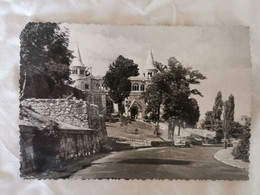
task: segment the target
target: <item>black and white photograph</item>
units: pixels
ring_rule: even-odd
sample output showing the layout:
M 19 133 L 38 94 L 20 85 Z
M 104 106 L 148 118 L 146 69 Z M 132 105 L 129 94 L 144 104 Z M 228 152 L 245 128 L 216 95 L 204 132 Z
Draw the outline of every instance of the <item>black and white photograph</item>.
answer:
M 205 27 L 163 26 L 132 26 L 28 22 L 20 34 L 20 108 L 19 119 L 20 141 L 20 176 L 25 179 L 141 179 L 198 180 L 249 180 L 249 172 L 251 109 L 251 64 L 249 38 L 249 28 L 239 26 L 209 26 Z

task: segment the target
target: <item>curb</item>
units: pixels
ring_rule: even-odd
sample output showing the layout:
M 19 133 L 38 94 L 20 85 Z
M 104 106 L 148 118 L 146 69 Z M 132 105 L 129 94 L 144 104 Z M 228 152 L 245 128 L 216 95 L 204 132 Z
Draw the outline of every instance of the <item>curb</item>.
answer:
M 217 152 L 221 150 L 222 149 L 218 150 L 214 155 L 214 158 L 218 161 L 224 164 L 228 165 L 232 167 L 238 168 L 246 170 L 250 169 L 249 168 L 241 167 L 243 166 L 235 165 L 230 163 L 224 162 L 226 161 L 219 159 L 221 158 L 218 158 L 216 154 L 219 153 Z

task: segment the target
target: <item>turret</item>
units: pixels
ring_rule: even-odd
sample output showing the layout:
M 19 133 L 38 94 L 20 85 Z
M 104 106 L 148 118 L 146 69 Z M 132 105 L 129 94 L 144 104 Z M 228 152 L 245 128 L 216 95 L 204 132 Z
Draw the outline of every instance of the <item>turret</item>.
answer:
M 149 47 L 149 49 L 148 54 L 145 66 L 143 70 L 143 74 L 146 80 L 150 80 L 157 72 L 158 71 L 154 65 L 154 61 L 152 51 Z
M 91 85 L 90 84 L 91 68 L 84 65 L 82 60 L 78 44 L 77 47 L 77 51 L 75 56 L 70 67 L 71 72 L 70 76 L 73 82 L 73 83 L 71 86 L 75 87 L 81 90 L 89 90 Z

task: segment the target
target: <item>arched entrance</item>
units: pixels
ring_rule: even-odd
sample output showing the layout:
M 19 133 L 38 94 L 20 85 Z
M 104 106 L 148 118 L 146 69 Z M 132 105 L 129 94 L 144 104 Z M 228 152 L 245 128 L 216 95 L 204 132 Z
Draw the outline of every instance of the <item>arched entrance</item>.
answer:
M 130 111 L 131 118 L 136 119 L 141 119 L 142 117 L 142 108 L 139 103 L 135 100 L 134 101 L 130 107 L 129 111 Z
M 138 116 L 138 107 L 134 105 L 135 106 L 132 106 L 130 110 L 131 116 L 132 119 L 136 119 Z

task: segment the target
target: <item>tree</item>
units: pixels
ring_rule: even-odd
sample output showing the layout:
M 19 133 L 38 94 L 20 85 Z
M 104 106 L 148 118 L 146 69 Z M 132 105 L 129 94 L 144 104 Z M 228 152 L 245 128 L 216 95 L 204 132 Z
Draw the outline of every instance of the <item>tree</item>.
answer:
M 157 127 L 159 124 L 160 119 L 160 115 L 161 105 L 162 105 L 164 92 L 167 91 L 169 87 L 167 82 L 168 78 L 167 72 L 162 71 L 162 72 L 156 74 L 152 77 L 151 82 L 148 86 L 145 92 L 142 93 L 142 97 L 147 105 L 146 109 L 146 113 L 149 113 L 151 117 L 156 116 L 155 118 L 155 122 L 157 122 Z
M 203 123 L 202 124 L 202 128 L 204 128 L 208 130 L 212 129 L 213 119 L 214 121 L 213 116 L 213 111 L 207 111 L 205 114 L 205 119 Z
M 59 24 L 55 23 L 37 23 L 31 22 L 27 23 L 20 36 L 20 41 L 21 47 L 20 54 L 21 72 L 20 70 L 21 77 L 20 82 L 21 96 L 26 87 L 26 82 L 29 77 L 32 79 L 30 82 L 38 82 L 35 78 L 40 77 L 45 79 L 48 83 L 51 89 L 56 83 L 61 84 L 65 80 L 69 80 L 70 73 L 69 66 L 73 57 L 72 52 L 68 48 L 69 39 L 68 38 L 69 34 L 68 29 L 62 29 Z
M 197 102 L 189 96 L 194 95 L 203 95 L 196 89 L 191 89 L 191 85 L 195 85 L 200 83 L 200 79 L 201 80 L 207 79 L 199 71 L 184 67 L 176 58 L 172 57 L 168 61 L 168 66 L 163 65 L 158 63 L 158 67 L 159 72 L 151 79 L 151 83 L 152 84 L 148 85 L 146 93 L 144 93 L 144 99 L 148 105 L 147 104 L 147 108 L 153 108 L 157 113 L 160 117 L 160 106 L 163 105 L 164 111 L 163 118 L 169 122 L 169 128 L 172 128 L 173 132 L 176 125 L 180 126 L 184 124 L 184 121 L 189 122 L 190 124 L 194 123 L 199 115 Z M 192 117 L 189 112 L 193 113 Z M 174 135 L 170 131 L 169 134 Z M 189 121 L 190 117 L 193 119 Z M 170 138 L 173 139 L 173 137 Z
M 174 120 L 175 118 L 175 123 L 173 126 L 177 125 L 178 127 L 178 135 L 180 135 L 180 127 L 194 127 L 198 121 L 200 115 L 199 108 L 197 101 L 193 98 L 190 97 L 186 94 L 181 93 L 181 94 L 173 96 L 166 98 L 164 109 L 164 113 L 163 117 L 168 120 L 169 118 L 173 117 Z
M 225 100 L 224 107 L 224 116 L 223 114 L 224 120 L 223 126 L 224 134 L 224 146 L 226 149 L 226 136 L 228 132 L 228 130 L 229 132 L 232 126 L 232 122 L 234 121 L 234 111 L 235 107 L 234 96 L 232 94 L 228 97 L 230 98 L 226 101 Z
M 250 131 L 251 122 L 251 118 L 246 116 L 243 116 L 243 121 L 245 118 L 245 124 L 243 125 L 242 138 L 238 143 L 236 147 L 235 146 L 232 152 L 236 159 L 241 159 L 247 162 L 249 161 L 250 142 L 251 132 L 250 134 L 251 129 Z
M 221 120 L 222 110 L 223 112 L 223 107 L 222 94 L 220 90 L 217 94 L 216 99 L 215 97 L 215 102 L 213 108 L 213 116 L 215 120 Z
M 126 97 L 127 98 L 129 96 L 131 89 L 131 83 L 129 79 L 129 77 L 134 76 L 138 76 L 139 74 L 138 70 L 138 65 L 134 63 L 134 61 L 130 59 L 123 57 L 125 56 L 120 55 L 113 63 L 109 65 L 109 69 L 106 73 L 105 77 L 104 78 L 104 83 L 108 86 L 109 90 L 108 94 L 109 94 L 110 98 L 116 103 L 118 103 L 118 108 L 121 115 L 123 114 L 124 107 L 123 107 L 122 103 Z

